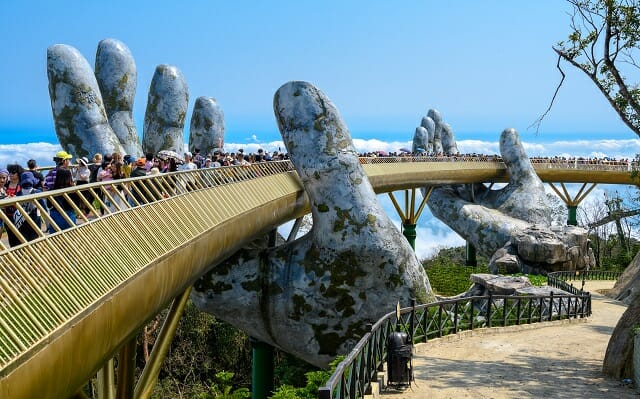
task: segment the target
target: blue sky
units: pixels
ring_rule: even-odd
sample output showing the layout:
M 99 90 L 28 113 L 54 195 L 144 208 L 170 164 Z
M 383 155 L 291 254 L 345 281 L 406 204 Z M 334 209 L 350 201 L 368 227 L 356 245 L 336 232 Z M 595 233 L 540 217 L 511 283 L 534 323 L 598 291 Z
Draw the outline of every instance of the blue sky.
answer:
M 270 138 L 277 133 L 271 102 L 276 89 L 289 80 L 305 80 L 314 83 L 330 97 L 339 108 L 354 137 L 373 138 L 394 133 L 408 140 L 428 107 L 438 108 L 462 139 L 496 139 L 504 127 L 516 127 L 525 141 L 543 141 L 552 138 L 637 138 L 620 121 L 591 82 L 579 72 L 566 65 L 567 79 L 555 106 L 537 134 L 527 127 L 545 110 L 560 77 L 551 45 L 566 38 L 569 28 L 568 3 L 561 1 L 544 0 L 532 2 L 479 1 L 409 1 L 397 3 L 386 1 L 194 1 L 186 2 L 162 1 L 25 1 L 4 3 L 0 19 L 0 133 L 6 137 L 26 136 L 24 142 L 44 131 L 53 131 L 46 73 L 46 48 L 58 42 L 75 46 L 93 64 L 98 41 L 113 37 L 129 45 L 138 67 L 138 87 L 133 118 L 142 126 L 148 88 L 156 65 L 164 63 L 175 65 L 183 72 L 190 88 L 190 111 L 197 96 L 215 96 L 225 113 L 227 135 L 242 140 L 252 136 Z

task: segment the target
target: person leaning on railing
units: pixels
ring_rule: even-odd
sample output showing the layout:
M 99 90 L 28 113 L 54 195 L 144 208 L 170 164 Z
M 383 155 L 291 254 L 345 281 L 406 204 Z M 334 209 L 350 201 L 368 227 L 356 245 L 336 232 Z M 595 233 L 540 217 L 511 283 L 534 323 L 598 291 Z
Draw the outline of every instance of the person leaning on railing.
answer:
M 50 170 L 48 174 L 46 175 L 43 187 L 44 190 L 49 190 L 53 189 L 55 184 L 57 171 L 62 168 L 65 169 L 69 169 L 70 165 L 70 160 L 74 157 L 65 151 L 58 151 L 53 158 L 53 160 L 57 166 Z
M 73 205 L 62 195 L 59 195 L 52 198 L 60 207 L 63 212 L 68 216 L 72 223 L 73 224 L 69 224 L 58 208 L 53 203 L 49 202 L 49 212 L 50 216 L 58 227 L 62 230 L 72 227 L 76 222 L 76 215 Z M 71 171 L 61 167 L 57 172 L 55 181 L 52 190 L 61 189 L 71 187 L 74 185 Z M 81 204 L 78 192 L 68 193 L 69 200 L 78 205 Z M 48 228 L 49 233 L 53 233 L 57 230 L 51 224 Z
M 19 231 L 26 241 L 32 241 L 39 237 L 39 232 L 27 221 L 26 217 L 30 218 L 37 227 L 38 231 L 41 227 L 42 223 L 39 209 L 36 206 L 34 202 L 22 202 L 21 205 L 23 212 L 16 210 L 13 216 L 13 221 L 14 225 Z M 21 174 L 20 185 L 20 190 L 17 192 L 16 197 L 39 193 L 43 191 L 36 187 L 39 181 L 30 170 Z M 19 244 L 20 242 L 13 242 L 13 244 L 10 239 L 10 247 Z M 46 204 L 44 200 L 39 200 L 42 206 L 46 208 Z
M 7 197 L 13 197 L 17 194 L 20 189 L 20 179 L 21 175 L 24 170 L 21 165 L 15 164 L 9 164 L 7 168 L 9 175 L 9 181 L 5 184 L 6 194 Z M 20 245 L 20 241 L 18 237 L 9 229 L 7 229 L 7 233 L 9 241 L 10 246 Z M 16 210 L 15 206 L 11 205 L 4 208 L 3 207 L 3 211 L 9 220 L 13 221 L 14 214 Z

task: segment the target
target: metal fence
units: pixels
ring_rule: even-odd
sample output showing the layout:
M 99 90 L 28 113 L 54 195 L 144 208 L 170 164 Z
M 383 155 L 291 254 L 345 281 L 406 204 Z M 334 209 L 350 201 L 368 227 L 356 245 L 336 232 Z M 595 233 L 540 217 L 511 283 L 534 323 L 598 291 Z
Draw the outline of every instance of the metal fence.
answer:
M 193 191 L 276 174 L 295 171 L 290 161 L 277 161 L 278 162 L 257 163 L 246 166 L 237 166 L 203 169 L 181 172 L 166 173 L 135 178 L 121 179 L 83 185 L 22 196 L 8 197 L 0 200 L 0 219 L 9 237 L 11 246 L 17 246 L 69 228 L 128 209 L 178 196 Z M 0 250 L 8 249 L 4 243 L 0 242 Z
M 600 280 L 617 278 L 620 274 L 615 272 L 592 271 L 588 272 L 558 272 L 548 275 L 549 285 L 571 292 L 571 294 L 552 294 L 545 296 L 515 296 L 495 295 L 454 299 L 408 307 L 400 310 L 400 318 L 395 312 L 388 313 L 375 323 L 340 364 L 324 386 L 318 389 L 318 399 L 357 399 L 371 393 L 372 382 L 377 381 L 378 371 L 384 370 L 384 363 L 387 359 L 387 340 L 392 331 L 402 331 L 408 334 L 414 343 L 422 342 L 467 330 L 482 328 L 500 327 L 566 319 L 587 317 L 591 315 L 591 294 L 577 289 L 564 281 L 574 279 L 587 279 Z

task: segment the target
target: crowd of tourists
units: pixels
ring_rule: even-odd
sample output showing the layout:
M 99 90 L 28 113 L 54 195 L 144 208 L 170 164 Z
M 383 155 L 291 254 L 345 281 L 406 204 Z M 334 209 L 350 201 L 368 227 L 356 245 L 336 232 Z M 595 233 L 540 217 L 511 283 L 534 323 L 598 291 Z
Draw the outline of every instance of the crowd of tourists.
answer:
M 277 151 L 271 152 L 260 149 L 255 153 L 245 153 L 242 148 L 235 152 L 216 151 L 207 155 L 201 155 L 197 148 L 193 153 L 188 151 L 181 155 L 174 153 L 170 156 L 160 156 L 152 154 L 137 158 L 115 152 L 111 154 L 97 154 L 90 160 L 85 157 L 76 158 L 74 163 L 73 156 L 65 151 L 58 151 L 53 158 L 54 166 L 43 174 L 34 159 L 30 159 L 25 167 L 16 163 L 10 164 L 0 170 L 0 199 L 15 197 L 98 182 L 104 182 L 163 173 L 237 165 L 248 165 L 252 163 L 288 159 L 288 155 Z M 41 199 L 40 208 L 31 202 L 21 203 L 22 211 L 11 205 L 3 207 L 2 211 L 27 241 L 35 240 L 39 235 L 32 225 L 26 221 L 25 216 L 29 216 L 36 226 L 44 226 L 40 209 L 45 209 L 58 228 L 63 230 L 75 225 L 78 216 L 76 209 L 80 209 L 90 216 L 90 211 L 80 196 L 84 196 L 94 208 L 104 213 L 98 200 L 82 193 L 73 192 L 63 196 L 55 196 L 47 202 Z M 114 193 L 123 187 L 114 184 L 105 187 L 109 191 L 113 191 L 109 197 L 102 196 L 103 202 L 112 212 L 117 207 L 121 209 L 123 204 L 111 203 L 112 198 L 115 202 L 122 201 L 122 196 Z M 3 229 L 5 220 L 0 220 L 0 236 L 6 231 L 10 247 L 22 243 L 10 228 Z M 51 233 L 57 230 L 49 223 L 46 230 Z M 57 207 L 51 201 L 57 202 Z
M 358 154 L 362 158 L 428 158 L 429 160 L 444 161 L 489 161 L 502 162 L 502 156 L 495 154 L 491 155 L 479 153 L 457 153 L 453 154 L 420 152 L 402 151 L 395 152 L 377 151 L 365 152 Z M 610 157 L 570 157 L 554 156 L 552 157 L 531 157 L 529 158 L 532 163 L 574 164 L 579 165 L 620 165 L 625 166 L 637 164 L 637 160 L 630 160 L 626 158 L 619 159 Z

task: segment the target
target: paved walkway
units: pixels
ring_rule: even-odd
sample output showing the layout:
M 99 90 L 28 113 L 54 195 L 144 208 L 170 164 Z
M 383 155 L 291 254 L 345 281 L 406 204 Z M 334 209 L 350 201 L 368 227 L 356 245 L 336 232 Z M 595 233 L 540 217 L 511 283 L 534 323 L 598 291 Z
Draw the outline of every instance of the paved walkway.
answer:
M 640 398 L 640 393 L 622 382 L 606 379 L 601 373 L 602 364 L 609 338 L 618 320 L 627 307 L 605 297 L 597 291 L 613 287 L 613 282 L 588 282 L 585 288 L 593 293 L 592 314 L 591 318 L 557 323 L 548 323 L 473 331 L 461 336 L 449 336 L 416 346 L 413 360 L 415 381 L 411 388 L 403 392 L 385 391 L 383 396 L 394 399 L 452 398 L 496 399 L 527 398 L 569 399 L 580 398 Z

